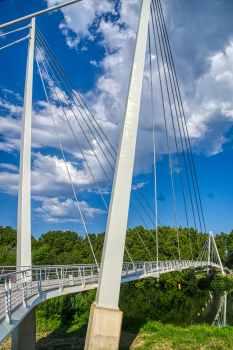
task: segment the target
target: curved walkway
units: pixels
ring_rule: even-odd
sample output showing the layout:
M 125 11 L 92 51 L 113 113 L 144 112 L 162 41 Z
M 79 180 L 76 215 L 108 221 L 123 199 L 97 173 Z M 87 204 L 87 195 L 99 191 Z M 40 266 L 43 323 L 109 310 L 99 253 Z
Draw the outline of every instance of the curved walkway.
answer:
M 19 271 L 14 271 L 0 275 L 0 345 L 32 308 L 44 301 L 58 296 L 85 291 L 92 289 L 96 289 L 98 285 L 98 281 L 100 265 L 91 265 L 42 266 L 37 266 Z M 202 268 L 207 266 L 213 269 L 221 269 L 220 265 L 211 262 L 201 261 L 175 261 L 164 261 L 158 262 L 158 268 L 156 262 L 145 262 L 123 263 L 121 283 L 149 277 L 158 277 L 162 274 L 174 271 L 180 271 L 191 268 Z M 7 267 L 1 267 L 1 269 L 7 270 Z

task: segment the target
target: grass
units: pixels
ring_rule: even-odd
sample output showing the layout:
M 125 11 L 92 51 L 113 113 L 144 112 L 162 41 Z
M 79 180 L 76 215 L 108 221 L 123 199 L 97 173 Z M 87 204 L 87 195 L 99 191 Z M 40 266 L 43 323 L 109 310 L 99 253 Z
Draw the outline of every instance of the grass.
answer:
M 225 327 L 219 328 L 215 326 L 210 326 L 205 324 L 199 325 L 192 325 L 187 328 L 177 327 L 169 324 L 164 325 L 160 322 L 152 321 L 148 320 L 145 324 L 141 326 L 138 332 L 128 332 L 122 331 L 120 345 L 120 350 L 155 350 L 159 349 L 168 350 L 222 350 L 233 349 L 233 327 Z M 71 327 L 61 328 L 56 328 L 55 324 L 46 325 L 46 324 L 37 326 L 37 350 L 53 350 L 84 349 L 86 327 L 73 324 Z M 7 350 L 11 349 L 10 336 L 0 347 L 1 350 Z
M 187 350 L 208 350 L 218 350 L 233 349 L 233 327 L 226 327 L 220 328 L 204 324 L 200 325 L 194 325 L 187 328 L 176 327 L 172 325 L 163 325 L 159 322 L 152 321 L 148 321 L 140 330 L 138 335 L 134 342 L 129 349 L 131 350 L 136 349 L 144 350 L 145 349 Z

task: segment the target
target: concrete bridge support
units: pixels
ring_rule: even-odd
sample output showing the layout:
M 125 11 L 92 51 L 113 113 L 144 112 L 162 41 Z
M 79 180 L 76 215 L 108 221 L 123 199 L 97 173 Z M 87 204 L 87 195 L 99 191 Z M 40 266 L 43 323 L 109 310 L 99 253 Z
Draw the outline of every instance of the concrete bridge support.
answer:
M 132 65 L 125 110 L 118 152 L 110 205 L 102 257 L 98 287 L 95 302 L 91 309 L 85 346 L 85 350 L 117 350 L 119 345 L 122 318 L 122 314 L 118 308 L 120 285 L 126 233 L 132 180 L 135 152 L 140 104 L 147 38 L 150 7 L 150 0 L 143 0 L 142 4 Z
M 35 310 L 35 306 L 23 319 L 17 327 L 13 330 L 12 335 L 12 350 L 35 350 L 36 348 L 36 325 Z

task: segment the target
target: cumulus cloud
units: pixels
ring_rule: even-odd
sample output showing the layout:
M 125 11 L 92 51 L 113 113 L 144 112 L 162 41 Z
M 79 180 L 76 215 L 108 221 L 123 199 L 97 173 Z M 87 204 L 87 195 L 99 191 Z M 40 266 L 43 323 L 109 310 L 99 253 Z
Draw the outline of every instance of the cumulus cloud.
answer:
M 227 14 L 229 10 L 227 5 L 220 5 L 218 1 L 211 2 L 207 1 L 204 5 L 200 2 L 185 7 L 181 0 L 175 3 L 163 1 L 163 7 L 170 37 L 176 66 L 180 80 L 182 93 L 187 117 L 188 128 L 194 150 L 198 153 L 202 152 L 208 155 L 215 154 L 222 151 L 223 145 L 229 141 L 225 135 L 232 124 L 232 109 L 231 98 L 233 90 L 231 75 L 233 58 L 231 38 L 232 30 L 224 31 L 224 39 L 220 40 L 223 36 L 219 31 L 221 20 L 231 23 Z M 71 32 L 78 37 L 77 47 L 84 36 L 90 40 L 96 39 L 96 44 L 105 47 L 105 57 L 99 62 L 94 60 L 89 63 L 102 67 L 104 73 L 100 75 L 95 87 L 87 96 L 92 108 L 99 120 L 106 120 L 119 125 L 122 120 L 132 58 L 140 9 L 140 1 L 104 2 L 101 7 L 91 0 L 87 0 L 82 5 L 78 4 L 73 7 L 67 7 L 62 10 L 64 15 L 63 28 L 67 28 L 64 36 L 69 37 Z M 149 77 L 149 61 L 147 55 L 145 67 L 138 137 L 135 167 L 135 174 L 152 171 L 152 157 L 145 157 L 145 150 L 152 150 L 151 130 L 150 84 Z M 155 106 L 157 153 L 162 154 L 167 152 L 164 130 L 164 123 L 158 81 L 158 73 L 154 65 L 153 79 L 156 83 L 154 88 Z M 167 98 L 165 95 L 165 101 L 168 117 L 168 129 L 172 153 L 175 153 L 174 136 L 167 103 Z M 120 127 L 111 141 L 116 145 L 119 138 Z M 210 29 L 206 29 L 206 21 L 203 21 L 207 14 L 210 24 Z M 74 14 L 79 16 L 83 12 L 83 18 L 79 21 L 73 19 Z M 94 38 L 93 32 L 101 34 L 101 39 Z M 90 15 L 86 16 L 86 10 L 92 8 Z M 214 13 L 218 13 L 218 18 L 213 22 Z M 221 129 L 216 121 L 221 117 Z M 48 4 L 52 5 L 55 1 L 47 0 Z M 155 52 L 151 58 L 156 59 Z M 144 160 L 144 167 L 140 166 Z M 164 81 L 163 73 L 161 68 L 162 77 Z
M 81 222 L 79 210 L 76 201 L 69 199 L 62 201 L 57 198 L 39 198 L 38 200 L 42 201 L 42 206 L 35 209 L 37 216 L 48 222 L 58 223 L 67 222 Z M 79 203 L 83 216 L 88 219 L 92 219 L 97 215 L 104 214 L 102 213 L 106 213 L 100 209 L 91 207 L 84 201 L 79 202 Z
M 18 172 L 18 167 L 12 164 L 0 163 L 0 168 L 7 169 L 11 170 L 15 172 Z

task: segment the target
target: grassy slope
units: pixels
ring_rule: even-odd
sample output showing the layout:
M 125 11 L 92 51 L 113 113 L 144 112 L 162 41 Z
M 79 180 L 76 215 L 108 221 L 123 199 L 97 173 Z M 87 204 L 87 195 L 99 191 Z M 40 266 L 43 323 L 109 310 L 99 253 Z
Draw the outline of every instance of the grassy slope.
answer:
M 151 349 L 155 350 L 159 349 L 168 350 L 220 350 L 233 349 L 233 327 L 227 327 L 219 328 L 215 326 L 211 327 L 207 325 L 197 325 L 186 328 L 176 327 L 172 325 L 163 325 L 159 322 L 153 321 L 149 321 L 143 326 L 142 326 L 138 333 L 128 333 L 123 331 L 120 344 L 120 350 L 132 350 L 137 349 L 144 350 Z M 37 343 L 37 350 L 57 350 L 80 349 L 84 349 L 84 344 L 86 328 L 73 325 L 69 328 L 65 329 L 55 329 L 55 324 L 45 325 L 47 324 L 38 324 Z M 2 350 L 10 349 L 10 339 L 8 339 L 0 348 Z

